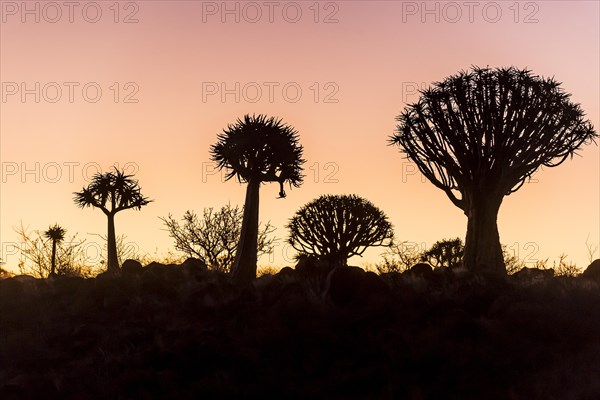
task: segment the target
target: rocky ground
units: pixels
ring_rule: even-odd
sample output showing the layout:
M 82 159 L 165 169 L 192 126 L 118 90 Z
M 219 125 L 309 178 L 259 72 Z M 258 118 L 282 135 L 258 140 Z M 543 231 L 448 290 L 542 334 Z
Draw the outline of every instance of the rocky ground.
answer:
M 375 275 L 353 267 L 331 271 L 313 266 L 283 270 L 276 275 L 260 277 L 249 287 L 236 287 L 226 276 L 207 271 L 200 263 L 189 261 L 180 266 L 153 264 L 143 267 L 130 262 L 119 276 L 101 276 L 91 279 L 61 277 L 41 280 L 23 276 L 0 280 L 0 399 L 208 399 L 212 398 L 335 399 L 600 399 L 600 260 L 580 278 L 553 277 L 539 271 L 528 271 L 505 279 L 475 275 L 464 271 L 416 269 L 402 274 Z

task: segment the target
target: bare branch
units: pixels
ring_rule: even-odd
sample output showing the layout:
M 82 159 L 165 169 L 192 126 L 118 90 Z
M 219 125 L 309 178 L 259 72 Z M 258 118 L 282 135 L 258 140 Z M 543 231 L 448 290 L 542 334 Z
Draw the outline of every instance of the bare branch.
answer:
M 215 212 L 213 208 L 205 208 L 201 217 L 189 210 L 185 213 L 180 223 L 170 214 L 165 218 L 159 217 L 166 227 L 170 237 L 174 239 L 175 249 L 183 252 L 189 257 L 195 257 L 202 260 L 213 269 L 222 272 L 228 272 L 233 264 L 241 232 L 243 212 L 238 206 L 233 207 L 228 204 Z M 274 247 L 274 243 L 277 239 L 270 236 L 276 229 L 268 222 L 258 231 L 258 256 L 271 253 Z

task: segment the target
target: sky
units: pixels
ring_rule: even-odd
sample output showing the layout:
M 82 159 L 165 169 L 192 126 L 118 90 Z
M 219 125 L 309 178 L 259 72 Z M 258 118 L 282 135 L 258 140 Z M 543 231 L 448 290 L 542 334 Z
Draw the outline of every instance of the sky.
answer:
M 118 165 L 138 178 L 143 194 L 155 200 L 145 208 L 117 213 L 116 229 L 138 253 L 158 257 L 173 250 L 173 243 L 159 217 L 183 217 L 184 211 L 243 204 L 245 188 L 234 180 L 226 181 L 210 160 L 209 150 L 220 132 L 244 114 L 260 113 L 278 117 L 298 131 L 306 160 L 304 185 L 287 191 L 287 199 L 278 199 L 278 184 L 264 184 L 260 192 L 260 219 L 274 224 L 279 241 L 273 254 L 259 259 L 259 265 L 292 266 L 294 252 L 286 243 L 286 223 L 300 207 L 323 194 L 357 194 L 369 200 L 386 213 L 394 226 L 396 238 L 424 250 L 440 239 L 465 236 L 467 218 L 447 197 L 418 173 L 414 164 L 386 142 L 396 127 L 395 118 L 407 104 L 418 101 L 418 90 L 473 66 L 529 68 L 536 75 L 555 78 L 582 108 L 597 130 L 600 125 L 600 7 L 598 1 L 480 1 L 471 2 L 411 1 L 217 1 L 86 1 L 80 2 L 0 1 L 0 163 L 0 257 L 8 269 L 14 269 L 22 256 L 16 227 L 43 231 L 56 222 L 87 243 L 90 259 L 97 259 L 107 220 L 100 210 L 76 208 L 72 193 L 88 185 L 92 176 Z M 586 241 L 592 248 L 600 244 L 600 151 L 593 143 L 557 168 L 542 168 L 517 192 L 505 197 L 497 219 L 502 244 L 532 267 L 536 260 L 556 260 L 563 253 L 580 267 L 589 265 Z M 377 261 L 383 249 L 374 248 L 349 263 L 357 266 Z

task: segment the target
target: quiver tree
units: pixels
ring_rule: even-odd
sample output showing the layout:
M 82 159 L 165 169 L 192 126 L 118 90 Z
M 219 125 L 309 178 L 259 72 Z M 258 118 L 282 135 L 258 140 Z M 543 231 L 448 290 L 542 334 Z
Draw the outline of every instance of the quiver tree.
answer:
M 335 265 L 346 266 L 348 258 L 356 255 L 362 255 L 369 246 L 391 246 L 393 239 L 393 231 L 392 226 L 383 212 L 367 200 L 355 195 L 323 195 L 302 207 L 291 219 L 287 227 L 290 231 L 288 242 L 301 254 L 314 255 Z
M 435 186 L 443 190 L 453 203 L 464 212 L 468 219 L 464 253 L 464 264 L 471 269 L 485 268 L 505 274 L 505 270 L 497 226 L 497 216 L 503 197 L 517 191 L 540 166 L 554 167 L 560 164 L 584 144 L 594 141 L 597 136 L 590 121 L 585 119 L 581 107 L 569 100 L 570 94 L 566 93 L 553 78 L 541 78 L 526 70 L 520 70 L 513 67 L 494 69 L 474 67 L 472 71 L 459 73 L 422 91 L 418 102 L 407 106 L 397 118 L 399 124 L 395 133 L 390 139 L 390 143 L 399 145 L 404 153 Z
M 57 275 L 84 276 L 90 276 L 92 272 L 91 268 L 87 265 L 87 259 L 84 245 L 86 241 L 77 239 L 77 233 L 67 238 L 65 229 L 57 225 L 52 226 L 46 231 L 35 230 L 30 233 L 22 224 L 19 228 L 15 228 L 15 232 L 20 236 L 21 240 L 20 244 L 22 257 L 18 264 L 20 273 L 31 275 L 37 278 L 44 278 Z
M 49 229 L 44 232 L 44 236 L 52 241 L 51 266 L 51 270 L 50 275 L 55 277 L 56 273 L 56 264 L 57 244 L 61 243 L 64 239 L 66 232 L 66 230 L 57 224 L 53 226 L 49 227 Z
M 421 261 L 427 262 L 434 267 L 454 267 L 459 265 L 462 261 L 464 249 L 463 241 L 459 238 L 455 238 L 453 239 L 445 239 L 434 243 L 431 248 L 423 252 L 421 256 Z
M 279 197 L 283 199 L 286 195 L 284 186 L 287 182 L 290 186 L 299 187 L 303 181 L 302 165 L 305 161 L 302 157 L 303 149 L 298 140 L 298 135 L 294 128 L 282 123 L 282 121 L 273 117 L 268 118 L 262 114 L 257 116 L 245 115 L 243 119 L 238 119 L 235 124 L 230 124 L 218 137 L 218 142 L 211 146 L 211 157 L 219 170 L 224 168 L 228 170 L 226 180 L 236 177 L 238 181 L 247 184 L 242 226 L 232 273 L 237 282 L 247 283 L 256 277 L 257 245 L 259 218 L 259 189 L 261 184 L 267 182 L 278 182 L 280 188 Z
M 87 188 L 83 188 L 82 191 L 74 193 L 74 201 L 76 205 L 82 208 L 89 206 L 99 208 L 107 217 L 108 221 L 107 244 L 107 268 L 108 272 L 118 272 L 120 269 L 118 260 L 114 218 L 116 213 L 128 209 L 139 209 L 152 201 L 145 197 L 141 193 L 141 189 L 137 181 L 123 171 L 119 170 L 115 166 L 114 170 L 103 174 L 99 173 L 95 175 Z

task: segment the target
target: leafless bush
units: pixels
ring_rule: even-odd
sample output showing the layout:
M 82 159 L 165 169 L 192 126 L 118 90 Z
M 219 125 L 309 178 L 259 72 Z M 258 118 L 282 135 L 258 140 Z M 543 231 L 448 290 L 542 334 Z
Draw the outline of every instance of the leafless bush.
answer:
M 21 238 L 22 259 L 19 262 L 18 267 L 21 274 L 27 274 L 39 278 L 45 278 L 49 276 L 52 268 L 52 240 L 45 237 L 44 232 L 37 230 L 30 233 L 21 225 L 16 231 Z M 94 275 L 94 269 L 88 264 L 83 246 L 85 240 L 77 239 L 77 234 L 73 234 L 69 239 L 64 240 L 56 246 L 56 271 L 57 275 L 64 275 L 90 277 Z
M 373 265 L 379 274 L 394 272 L 401 273 L 411 268 L 412 266 L 420 261 L 422 254 L 417 243 L 406 241 L 392 244 L 382 255 L 382 261 Z
M 237 206 L 233 207 L 228 204 L 217 211 L 212 208 L 205 208 L 201 217 L 193 211 L 188 210 L 184 215 L 181 223 L 170 214 L 165 218 L 160 218 L 165 225 L 169 234 L 175 241 L 175 249 L 183 252 L 189 257 L 196 257 L 203 261 L 214 270 L 228 273 L 233 264 L 240 236 L 243 217 L 243 211 Z M 268 221 L 265 226 L 258 231 L 258 256 L 271 253 L 276 239 L 268 236 L 276 230 Z
M 555 276 L 563 276 L 574 277 L 580 275 L 582 272 L 581 268 L 577 267 L 575 263 L 566 261 L 567 255 L 562 253 L 559 257 L 558 263 L 554 260 L 553 268 L 555 272 Z
M 587 251 L 588 261 L 591 264 L 594 260 L 596 258 L 595 255 L 598 250 L 598 245 L 594 245 L 589 242 L 589 234 L 585 242 L 586 247 Z
M 504 244 L 502 247 L 503 256 L 506 269 L 508 275 L 512 275 L 521 270 L 525 267 L 524 261 L 519 259 L 516 254 L 511 254 Z

